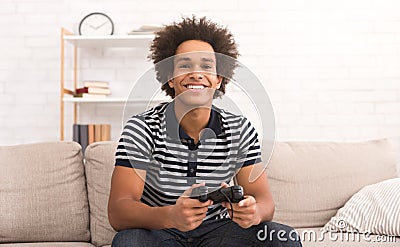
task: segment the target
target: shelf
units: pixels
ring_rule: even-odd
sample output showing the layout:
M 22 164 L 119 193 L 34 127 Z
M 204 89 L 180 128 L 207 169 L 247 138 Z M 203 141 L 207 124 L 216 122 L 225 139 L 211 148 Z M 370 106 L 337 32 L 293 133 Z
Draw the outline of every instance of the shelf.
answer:
M 155 36 L 152 34 L 137 34 L 133 35 L 120 35 L 98 36 L 92 36 L 70 35 L 64 35 L 64 40 L 71 43 L 77 47 L 135 47 L 145 45 L 151 42 Z
M 60 103 L 60 140 L 64 140 L 65 124 L 65 112 L 64 105 L 69 103 L 73 105 L 73 123 L 78 123 L 79 111 L 79 105 L 88 103 L 97 104 L 109 104 L 120 107 L 132 104 L 132 105 L 149 106 L 170 101 L 170 99 L 159 98 L 151 100 L 142 98 L 130 99 L 126 97 L 87 98 L 76 98 L 72 97 L 77 87 L 79 77 L 78 74 L 78 54 L 79 56 L 78 48 L 120 48 L 147 49 L 154 38 L 155 34 L 151 32 L 121 35 L 95 36 L 85 36 L 77 35 L 64 28 L 61 28 L 61 58 Z M 65 86 L 65 74 L 66 46 L 67 44 L 73 46 L 73 90 L 68 90 Z
M 167 99 L 153 99 L 153 100 L 149 102 L 149 100 L 147 99 L 135 99 L 119 98 L 115 98 L 111 97 L 107 98 L 79 98 L 69 97 L 65 97 L 64 96 L 63 101 L 67 103 L 124 103 L 128 101 L 128 102 L 137 103 L 141 103 L 145 104 L 149 103 L 160 103 L 165 102 L 170 100 Z

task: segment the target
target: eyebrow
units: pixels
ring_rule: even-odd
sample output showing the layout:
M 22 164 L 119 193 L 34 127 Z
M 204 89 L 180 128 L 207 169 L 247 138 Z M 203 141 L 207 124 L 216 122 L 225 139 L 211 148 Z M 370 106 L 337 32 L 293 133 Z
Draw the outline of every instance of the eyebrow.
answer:
M 181 57 L 179 58 L 178 58 L 176 62 L 185 61 L 191 61 L 191 58 L 189 57 Z M 201 58 L 201 61 L 206 62 L 214 62 L 214 59 L 210 58 L 206 58 L 205 57 Z

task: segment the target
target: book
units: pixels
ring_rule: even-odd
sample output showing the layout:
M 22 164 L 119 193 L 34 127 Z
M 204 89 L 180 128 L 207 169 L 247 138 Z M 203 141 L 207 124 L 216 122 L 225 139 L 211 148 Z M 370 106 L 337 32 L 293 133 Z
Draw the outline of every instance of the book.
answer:
M 77 88 L 75 91 L 76 94 L 81 94 L 85 93 L 94 94 L 103 94 L 107 95 L 111 93 L 110 89 L 106 88 L 90 87 L 83 87 L 81 88 Z
M 94 124 L 89 124 L 88 127 L 88 145 L 89 145 L 94 142 L 95 138 L 94 129 Z
M 94 141 L 96 142 L 101 141 L 101 124 L 94 124 Z
M 86 124 L 80 124 L 79 127 L 79 135 L 80 143 L 82 148 L 82 152 L 84 155 L 85 150 L 88 145 L 88 125 Z
M 73 141 L 77 142 L 81 145 L 83 156 L 86 149 L 86 147 L 94 142 L 105 141 L 110 141 L 111 139 L 111 125 L 109 124 L 73 124 Z
M 128 31 L 128 35 L 143 34 L 152 34 L 161 30 L 162 30 L 163 27 L 159 25 L 142 25 L 140 27 L 129 32 Z
M 110 141 L 111 139 L 111 126 L 108 124 L 102 124 L 101 127 L 101 141 Z
M 79 140 L 80 135 L 79 128 L 79 124 L 73 124 L 73 137 L 72 139 L 75 143 L 76 142 L 80 143 L 80 138 Z
M 105 81 L 84 81 L 83 84 L 84 87 L 91 87 L 108 88 L 109 86 L 109 82 Z
M 102 94 L 94 94 L 86 93 L 82 93 L 80 94 L 75 94 L 74 97 L 85 98 L 104 98 L 108 95 Z
M 140 26 L 139 30 L 146 31 L 152 31 L 154 32 L 162 30 L 163 26 L 159 25 L 155 24 L 157 25 L 150 24 L 147 24 Z

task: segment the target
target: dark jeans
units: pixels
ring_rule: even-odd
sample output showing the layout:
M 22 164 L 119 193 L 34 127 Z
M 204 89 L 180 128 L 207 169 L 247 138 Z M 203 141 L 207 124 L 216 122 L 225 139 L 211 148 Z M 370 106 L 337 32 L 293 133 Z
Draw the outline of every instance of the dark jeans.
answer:
M 118 232 L 115 236 L 112 243 L 112 247 L 129 247 L 144 246 L 148 247 L 159 246 L 224 246 L 261 246 L 302 247 L 301 242 L 297 234 L 294 229 L 288 226 L 273 222 L 265 222 L 258 225 L 246 229 L 242 228 L 237 224 L 229 219 L 221 220 L 209 220 L 204 222 L 196 229 L 186 232 L 182 232 L 176 229 L 151 230 L 141 229 L 129 229 Z

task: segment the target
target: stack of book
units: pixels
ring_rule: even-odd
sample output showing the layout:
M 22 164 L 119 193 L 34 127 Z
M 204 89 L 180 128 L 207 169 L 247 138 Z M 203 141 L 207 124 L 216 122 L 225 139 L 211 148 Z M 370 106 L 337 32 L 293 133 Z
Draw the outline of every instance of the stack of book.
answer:
M 79 88 L 78 87 L 75 91 L 74 97 L 91 98 L 104 98 L 111 93 L 110 89 L 109 88 L 109 83 L 105 81 L 87 81 L 83 82 L 83 87 Z
M 82 147 L 83 153 L 87 146 L 94 142 L 103 141 L 110 141 L 111 139 L 111 125 L 109 124 L 74 124 L 73 127 L 73 141 L 80 143 Z
M 140 27 L 129 32 L 128 31 L 128 35 L 146 34 L 151 34 L 155 32 L 160 31 L 163 27 L 159 25 L 142 25 Z

